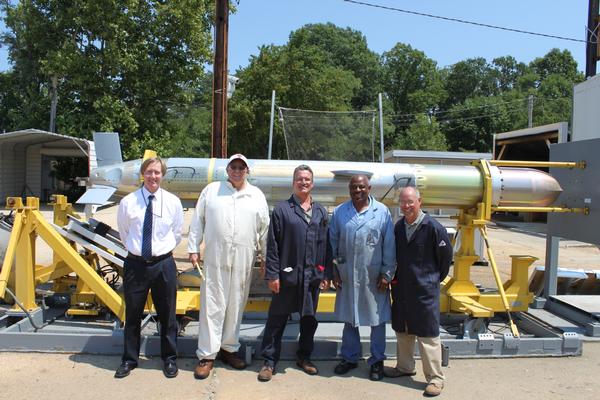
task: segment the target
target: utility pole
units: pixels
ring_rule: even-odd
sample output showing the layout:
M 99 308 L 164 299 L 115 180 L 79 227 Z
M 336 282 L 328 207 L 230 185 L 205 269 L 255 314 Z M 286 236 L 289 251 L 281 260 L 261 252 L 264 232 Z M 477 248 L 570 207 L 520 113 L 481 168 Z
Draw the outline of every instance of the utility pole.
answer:
M 55 121 L 56 117 L 57 105 L 57 92 L 58 78 L 55 74 L 51 79 L 51 105 L 50 116 L 49 131 L 55 133 L 56 133 Z
M 382 99 L 382 93 L 378 94 L 379 116 L 380 140 L 380 159 L 381 163 L 385 163 L 384 156 L 384 137 L 383 120 Z
M 534 96 L 530 94 L 528 97 L 528 128 L 532 128 L 533 126 L 533 110 L 534 100 Z
M 272 94 L 271 110 L 270 123 L 269 133 L 268 154 L 268 160 L 272 159 L 272 149 L 273 137 L 274 121 L 275 99 L 276 95 L 276 91 L 274 90 L 273 89 Z
M 593 77 L 596 73 L 596 65 L 599 57 L 598 50 L 598 38 L 599 6 L 600 0 L 589 0 L 588 15 L 588 19 L 586 35 L 586 78 Z
M 212 127 L 212 136 L 211 157 L 220 158 L 227 158 L 227 69 L 228 37 L 228 28 L 229 0 L 216 0 L 215 25 L 215 51 L 213 73 L 213 104 Z

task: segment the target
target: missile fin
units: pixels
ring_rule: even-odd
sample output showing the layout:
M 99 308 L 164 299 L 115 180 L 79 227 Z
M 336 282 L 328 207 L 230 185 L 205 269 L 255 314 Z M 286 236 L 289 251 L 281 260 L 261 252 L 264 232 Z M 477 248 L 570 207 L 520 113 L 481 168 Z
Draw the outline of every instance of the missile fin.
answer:
M 87 190 L 76 202 L 77 204 L 81 204 L 104 205 L 110 203 L 109 200 L 116 190 L 116 188 L 107 186 L 95 185 Z
M 338 178 L 349 178 L 355 175 L 366 175 L 370 180 L 371 176 L 372 178 L 373 172 L 368 171 L 356 170 L 333 170 L 335 171 L 331 171 L 337 179 Z
M 121 148 L 118 133 L 112 132 L 94 132 L 93 136 L 94 140 L 95 158 L 98 167 L 122 163 Z

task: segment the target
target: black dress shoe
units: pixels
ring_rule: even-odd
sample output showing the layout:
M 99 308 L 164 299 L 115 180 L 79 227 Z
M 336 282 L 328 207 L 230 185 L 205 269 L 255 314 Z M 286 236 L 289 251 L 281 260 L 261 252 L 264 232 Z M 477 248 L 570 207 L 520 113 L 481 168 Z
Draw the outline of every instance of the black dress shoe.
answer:
M 357 363 L 352 363 L 345 360 L 343 360 L 335 367 L 334 371 L 336 374 L 341 375 L 346 374 L 348 371 L 357 367 Z
M 137 365 L 127 362 L 122 362 L 121 364 L 116 371 L 114 375 L 115 378 L 123 378 L 129 375 L 131 371 L 131 370 L 135 369 Z
M 173 378 L 177 376 L 178 372 L 178 368 L 175 360 L 168 360 L 164 362 L 163 367 L 163 371 L 164 375 L 168 378 Z
M 375 381 L 379 381 L 383 379 L 383 369 L 384 371 L 383 361 L 380 361 L 373 364 L 370 369 L 370 380 Z

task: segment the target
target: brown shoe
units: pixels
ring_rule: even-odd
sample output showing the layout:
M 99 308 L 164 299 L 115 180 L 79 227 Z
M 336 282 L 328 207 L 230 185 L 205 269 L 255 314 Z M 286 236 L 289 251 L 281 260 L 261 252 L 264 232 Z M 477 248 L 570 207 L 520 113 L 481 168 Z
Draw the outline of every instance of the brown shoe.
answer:
M 266 382 L 271 380 L 273 373 L 273 367 L 265 364 L 261 369 L 258 374 L 258 380 L 262 382 Z
M 385 366 L 383 371 L 383 375 L 386 377 L 391 378 L 395 378 L 407 376 L 415 376 L 417 372 L 405 372 L 401 371 L 395 367 L 389 367 Z
M 197 379 L 203 379 L 207 378 L 210 374 L 210 372 L 213 368 L 214 364 L 214 360 L 205 359 L 201 359 L 198 363 L 194 370 L 194 377 Z
M 306 373 L 310 375 L 314 375 L 318 374 L 318 370 L 316 366 L 309 360 L 305 359 L 298 359 L 296 362 L 297 366 Z
M 432 383 L 428 383 L 425 389 L 424 394 L 426 396 L 430 397 L 434 397 L 440 395 L 444 386 L 441 384 Z
M 236 369 L 241 370 L 246 368 L 246 364 L 244 360 L 241 358 L 235 353 L 229 352 L 221 348 L 220 353 L 220 359 L 225 363 Z

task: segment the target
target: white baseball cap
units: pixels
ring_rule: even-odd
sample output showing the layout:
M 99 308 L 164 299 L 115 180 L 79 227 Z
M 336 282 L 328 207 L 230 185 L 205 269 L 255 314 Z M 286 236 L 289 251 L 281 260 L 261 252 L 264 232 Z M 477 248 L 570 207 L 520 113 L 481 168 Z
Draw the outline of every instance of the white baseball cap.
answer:
M 247 168 L 248 167 L 249 167 L 248 161 L 246 157 L 243 154 L 237 153 L 229 157 L 228 164 L 226 165 L 229 165 L 232 161 L 236 160 L 240 160 L 244 162 Z

